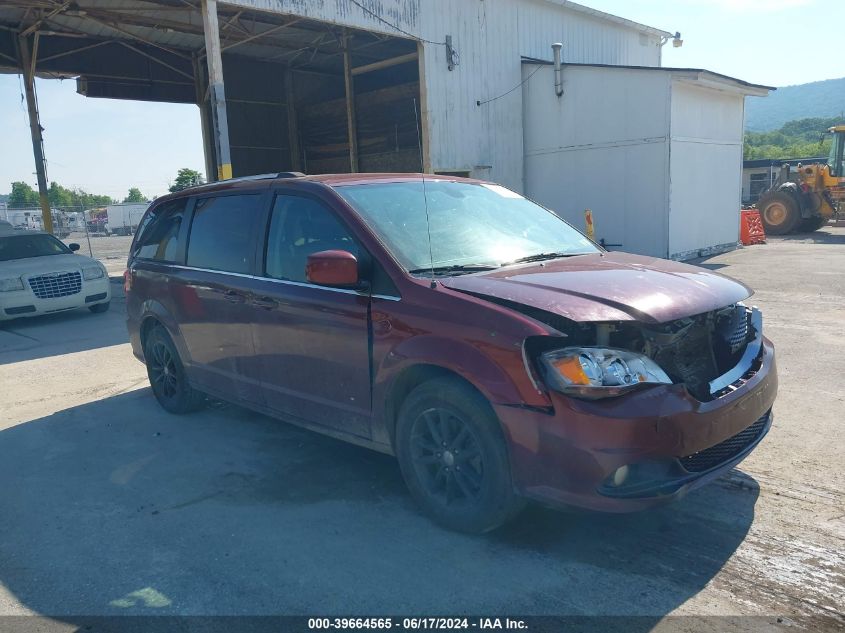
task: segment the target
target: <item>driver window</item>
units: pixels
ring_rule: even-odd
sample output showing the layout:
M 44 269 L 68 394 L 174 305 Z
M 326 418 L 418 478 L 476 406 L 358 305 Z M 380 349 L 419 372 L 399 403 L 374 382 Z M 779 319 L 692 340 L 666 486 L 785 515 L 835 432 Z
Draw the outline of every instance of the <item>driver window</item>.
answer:
M 265 263 L 266 276 L 273 278 L 301 282 L 306 282 L 305 270 L 308 256 L 314 253 L 327 250 L 345 250 L 359 257 L 359 248 L 345 227 L 328 208 L 314 199 L 291 195 L 277 195 L 273 207 L 268 234 Z

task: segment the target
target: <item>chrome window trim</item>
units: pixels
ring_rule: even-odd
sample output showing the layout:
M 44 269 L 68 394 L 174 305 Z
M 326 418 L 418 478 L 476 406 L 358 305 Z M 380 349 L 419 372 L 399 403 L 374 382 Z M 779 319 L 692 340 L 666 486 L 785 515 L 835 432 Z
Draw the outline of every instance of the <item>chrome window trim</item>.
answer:
M 754 339 L 747 344 L 746 348 L 739 361 L 734 367 L 724 374 L 716 378 L 708 384 L 712 395 L 728 387 L 738 380 L 748 372 L 760 353 L 762 348 L 762 313 L 756 308 L 750 308 L 750 323 L 755 332 Z
M 191 271 L 213 273 L 262 281 L 266 281 L 281 284 L 322 290 L 332 292 L 355 295 L 362 297 L 369 297 L 393 301 L 400 301 L 401 297 L 389 295 L 373 294 L 365 293 L 354 289 L 336 288 L 303 282 L 298 282 L 261 276 L 211 269 L 201 268 L 177 264 L 165 264 L 174 268 Z

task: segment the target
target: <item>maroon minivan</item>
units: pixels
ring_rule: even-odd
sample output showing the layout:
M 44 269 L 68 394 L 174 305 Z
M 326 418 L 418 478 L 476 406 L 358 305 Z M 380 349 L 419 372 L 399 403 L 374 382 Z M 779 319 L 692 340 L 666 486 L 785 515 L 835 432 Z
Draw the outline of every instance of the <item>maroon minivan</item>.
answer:
M 763 336 L 760 311 L 742 303 L 752 292 L 739 282 L 701 268 L 654 258 L 607 252 L 551 212 L 497 184 L 459 178 L 413 174 L 357 174 L 310 176 L 287 173 L 230 180 L 192 188 L 157 200 L 144 216 L 132 246 L 125 276 L 129 332 L 135 355 L 146 364 L 154 395 L 166 410 L 181 414 L 200 408 L 208 394 L 350 442 L 396 455 L 410 491 L 422 507 L 443 526 L 482 533 L 512 518 L 528 499 L 614 512 L 636 510 L 674 499 L 727 471 L 748 455 L 770 428 L 777 383 L 773 345 Z

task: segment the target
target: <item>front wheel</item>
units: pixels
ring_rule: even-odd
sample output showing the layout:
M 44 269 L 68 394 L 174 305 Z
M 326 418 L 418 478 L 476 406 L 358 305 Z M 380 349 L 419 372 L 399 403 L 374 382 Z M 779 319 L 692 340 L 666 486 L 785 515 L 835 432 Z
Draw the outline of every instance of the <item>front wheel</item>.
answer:
M 757 205 L 766 234 L 771 235 L 784 235 L 793 231 L 801 220 L 801 216 L 797 201 L 793 196 L 784 191 L 776 191 L 762 195 Z
M 89 310 L 93 313 L 103 313 L 109 310 L 110 305 L 110 301 L 106 302 L 89 306 Z
M 454 379 L 433 379 L 415 388 L 405 400 L 399 413 L 396 436 L 396 450 L 403 476 L 414 498 L 433 519 L 447 528 L 470 533 L 482 533 L 495 529 L 515 516 L 526 504 L 514 492 L 507 449 L 498 420 L 486 400 L 472 388 Z
M 169 412 L 177 414 L 187 413 L 201 409 L 205 401 L 204 395 L 189 385 L 184 368 L 174 344 L 162 326 L 152 328 L 147 336 L 144 345 L 144 353 L 149 381 L 153 392 L 160 405 Z

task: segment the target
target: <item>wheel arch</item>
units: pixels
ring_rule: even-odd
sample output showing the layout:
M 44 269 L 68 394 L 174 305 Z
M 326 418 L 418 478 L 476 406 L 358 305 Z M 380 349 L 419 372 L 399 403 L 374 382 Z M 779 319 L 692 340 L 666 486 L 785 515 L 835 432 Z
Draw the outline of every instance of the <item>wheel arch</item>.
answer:
M 153 327 L 157 325 L 162 327 L 170 337 L 176 347 L 182 361 L 187 366 L 186 360 L 190 358 L 184 343 L 178 323 L 164 306 L 160 303 L 156 301 L 147 301 L 143 306 L 140 319 L 140 325 L 138 331 L 142 355 L 146 339 Z
M 419 386 L 434 379 L 446 378 L 457 382 L 471 389 L 490 407 L 490 411 L 495 415 L 490 399 L 483 390 L 469 379 L 451 368 L 431 363 L 423 362 L 404 367 L 391 382 L 385 395 L 382 412 L 384 424 L 391 446 L 395 450 L 396 426 L 400 409 L 403 403 L 413 390 Z

